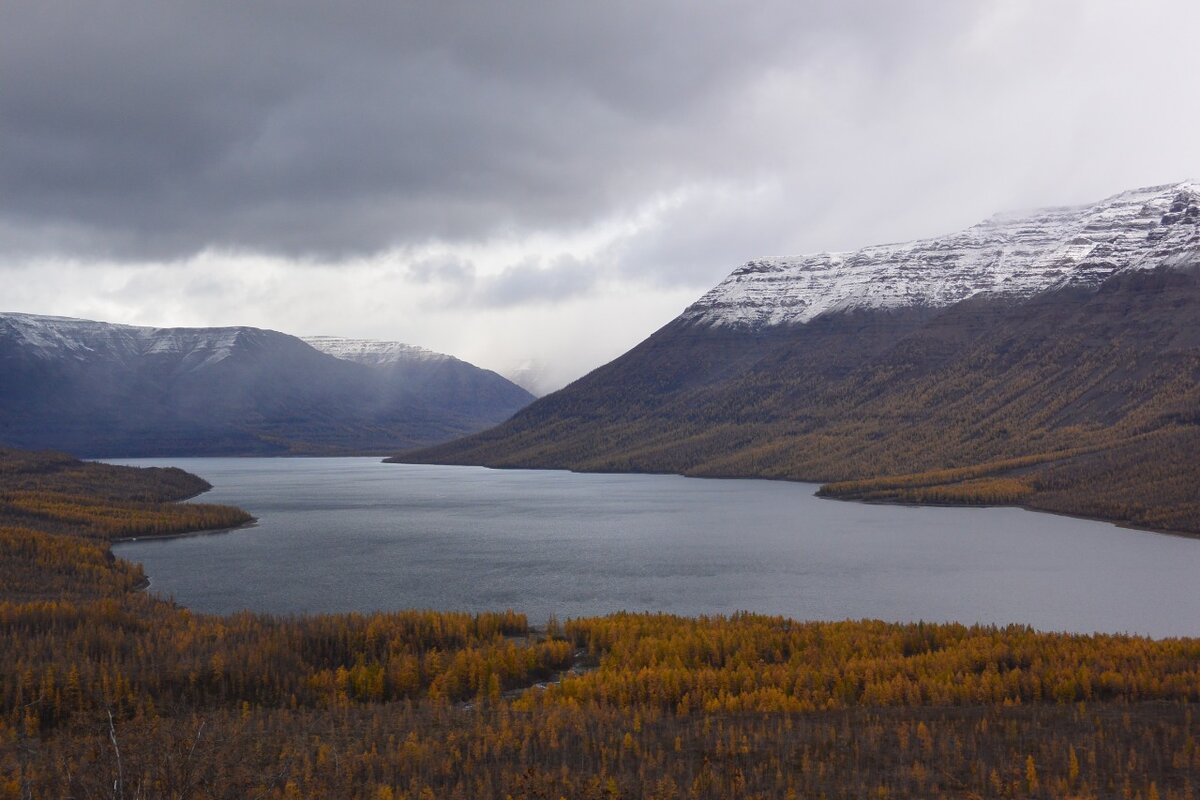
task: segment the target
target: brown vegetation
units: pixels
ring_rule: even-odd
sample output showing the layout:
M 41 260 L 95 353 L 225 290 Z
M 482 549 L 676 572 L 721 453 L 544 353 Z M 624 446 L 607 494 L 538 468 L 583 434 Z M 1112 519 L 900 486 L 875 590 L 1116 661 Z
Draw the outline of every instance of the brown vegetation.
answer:
M 470 614 L 421 611 L 288 617 L 245 613 L 224 617 L 195 614 L 140 591 L 141 568 L 113 558 L 97 523 L 71 534 L 62 515 L 52 513 L 0 533 L 0 797 L 302 798 L 675 798 L 1050 797 L 1196 798 L 1200 792 L 1200 751 L 1191 706 L 1200 699 L 1200 641 L 1039 633 L 1027 628 L 861 622 L 811 623 L 754 615 L 692 619 L 638 613 L 554 623 L 537 633 L 513 612 Z M 162 474 L 106 467 L 104 477 L 145 503 L 163 502 L 176 489 L 154 488 Z M 62 476 L 70 469 L 84 482 L 91 469 L 65 460 L 57 466 L 55 492 L 96 502 L 72 505 L 73 515 L 106 508 L 97 496 Z M 0 491 L 13 492 L 33 473 L 0 456 Z
M 178 468 L 132 468 L 79 460 L 55 452 L 31 452 L 0 448 L 0 524 L 109 540 L 133 536 L 151 536 L 230 528 L 252 521 L 252 517 L 241 509 L 225 506 L 174 502 L 197 495 L 211 488 L 207 482 Z

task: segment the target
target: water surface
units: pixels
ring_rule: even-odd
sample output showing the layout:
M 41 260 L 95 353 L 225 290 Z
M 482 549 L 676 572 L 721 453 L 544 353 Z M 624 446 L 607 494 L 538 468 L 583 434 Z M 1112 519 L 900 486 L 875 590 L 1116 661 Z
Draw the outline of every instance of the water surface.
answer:
M 562 472 L 384 464 L 373 458 L 290 459 L 204 458 L 124 461 L 136 465 L 175 465 L 202 476 L 215 486 L 200 501 L 239 505 L 260 519 L 256 526 L 224 534 L 124 543 L 113 548 L 120 557 L 144 563 L 154 589 L 197 611 L 331 612 L 408 608 L 480 610 L 512 608 L 529 614 L 531 621 L 632 610 L 653 610 L 692 615 L 750 610 L 807 619 L 868 618 L 1029 624 L 1047 630 L 1134 632 L 1159 636 L 1200 634 L 1200 540 L 1129 530 L 1104 523 L 1004 508 L 917 508 L 859 504 L 815 498 L 813 485 L 751 480 L 707 480 L 655 475 L 599 475 Z

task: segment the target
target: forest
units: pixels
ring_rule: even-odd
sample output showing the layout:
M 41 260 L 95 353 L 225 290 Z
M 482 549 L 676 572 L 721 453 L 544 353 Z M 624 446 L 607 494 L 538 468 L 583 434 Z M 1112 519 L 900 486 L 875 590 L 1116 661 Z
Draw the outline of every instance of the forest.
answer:
M 750 614 L 698 618 L 626 613 L 597 618 L 531 621 L 512 611 L 465 613 L 419 610 L 333 615 L 197 614 L 146 591 L 141 567 L 113 557 L 109 543 L 117 537 L 237 527 L 250 517 L 239 509 L 179 502 L 205 489 L 204 481 L 177 470 L 131 468 L 81 462 L 58 454 L 0 452 L 0 798 L 478 798 L 1065 798 L 1179 799 L 1200 797 L 1200 730 L 1193 710 L 1200 699 L 1200 640 L 1047 633 L 1027 628 L 871 621 L 808 622 Z

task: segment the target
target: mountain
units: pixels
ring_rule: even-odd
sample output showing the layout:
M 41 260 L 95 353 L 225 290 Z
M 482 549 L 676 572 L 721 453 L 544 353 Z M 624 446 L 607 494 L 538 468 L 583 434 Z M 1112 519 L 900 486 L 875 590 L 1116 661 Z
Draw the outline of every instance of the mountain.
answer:
M 805 323 L 823 314 L 862 309 L 945 307 L 979 294 L 1022 299 L 1066 285 L 1096 286 L 1116 271 L 1190 262 L 1195 259 L 1200 211 L 1195 204 L 1200 185 L 1192 181 L 1125 192 L 1092 205 L 1043 209 L 1027 215 L 1000 214 L 957 234 L 899 244 L 872 246 L 854 252 L 752 261 L 738 269 L 684 312 L 680 319 L 706 325 L 756 329 Z
M 525 359 L 518 362 L 505 371 L 505 376 L 523 388 L 531 392 L 535 397 L 547 394 L 555 384 L 553 375 L 548 374 L 547 365 L 535 359 Z
M 533 396 L 497 375 L 451 357 L 397 344 L 316 338 L 317 348 L 294 336 L 250 327 L 208 328 L 150 328 L 57 317 L 0 313 L 0 443 L 23 448 L 54 448 L 91 456 L 145 456 L 150 455 L 380 453 L 442 441 L 494 425 L 530 401 Z
M 749 262 L 630 352 L 525 409 L 495 429 L 399 457 L 403 461 L 797 479 L 828 483 L 825 495 L 863 499 L 939 503 L 1017 503 L 1035 508 L 1113 519 L 1148 527 L 1200 532 L 1200 276 L 1200 184 L 1186 182 L 1122 193 L 1095 204 L 995 217 L 958 234 L 860 251 Z
M 302 337 L 312 347 L 336 358 L 374 368 L 382 397 L 400 399 L 407 396 L 418 397 L 425 406 L 464 418 L 473 430 L 480 430 L 506 418 L 533 400 L 534 396 L 522 387 L 492 371 L 480 368 L 452 356 L 397 342 L 322 336 Z
M 417 346 L 398 342 L 377 340 L 328 336 L 305 336 L 300 338 L 315 349 L 340 359 L 375 366 L 387 367 L 396 365 L 431 362 L 441 363 L 459 360 L 451 356 L 439 353 Z

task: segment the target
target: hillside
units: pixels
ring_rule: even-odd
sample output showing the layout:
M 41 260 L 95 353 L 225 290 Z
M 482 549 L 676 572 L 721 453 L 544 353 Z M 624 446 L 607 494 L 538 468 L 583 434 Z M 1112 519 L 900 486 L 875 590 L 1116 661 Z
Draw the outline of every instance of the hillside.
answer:
M 1026 628 L 870 621 L 808 622 L 752 614 L 690 618 L 627 613 L 550 623 L 540 632 L 515 612 L 396 611 L 329 615 L 199 614 L 146 591 L 142 566 L 113 557 L 109 544 L 116 523 L 127 536 L 223 527 L 248 518 L 240 509 L 173 502 L 207 484 L 177 469 L 142 469 L 81 462 L 59 454 L 0 450 L 0 694 L 0 797 L 347 798 L 659 798 L 993 798 L 1132 797 L 1194 800 L 1200 772 L 1192 708 L 1200 697 L 1200 640 L 1042 633 Z M 39 499 L 39 514 L 13 505 Z
M 477 429 L 487 426 L 481 422 L 503 420 L 535 398 L 528 391 L 500 375 L 449 355 L 398 342 L 324 336 L 302 337 L 305 342 L 319 351 L 343 360 L 371 367 L 377 378 L 381 398 L 413 397 L 429 407 L 465 417 Z
M 0 315 L 0 444 L 20 447 L 65 449 L 93 456 L 382 453 L 445 440 L 497 424 L 533 398 L 525 391 L 497 375 L 440 353 L 382 363 L 367 363 L 324 353 L 298 338 L 277 332 L 247 327 L 217 328 L 151 328 L 13 313 Z
M 616 471 L 674 472 L 703 476 L 756 476 L 838 483 L 824 489 L 831 496 L 915 502 L 1018 503 L 1036 508 L 1115 519 L 1149 527 L 1200 532 L 1200 460 L 1194 456 L 1200 440 L 1200 193 L 1193 183 L 1128 192 L 1090 206 L 998 218 L 951 237 L 848 253 L 750 263 L 633 350 L 486 432 L 400 457 L 405 461 Z

